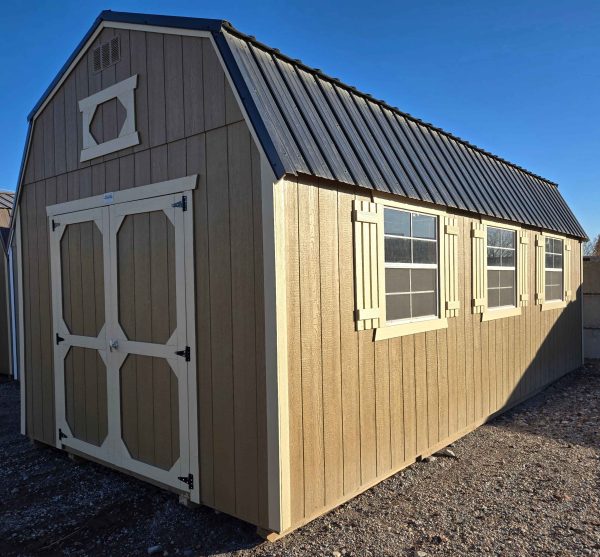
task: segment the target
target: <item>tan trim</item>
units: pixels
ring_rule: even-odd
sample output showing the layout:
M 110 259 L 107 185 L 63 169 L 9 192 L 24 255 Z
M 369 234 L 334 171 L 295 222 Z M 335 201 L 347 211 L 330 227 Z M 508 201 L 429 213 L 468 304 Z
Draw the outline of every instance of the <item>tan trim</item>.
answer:
M 197 188 L 198 176 L 195 174 L 185 177 L 138 187 L 125 189 L 120 191 L 108 192 L 104 194 L 58 204 L 47 206 L 46 211 L 48 216 L 52 216 L 89 209 L 151 198 L 169 194 L 180 193 Z
M 291 521 L 291 502 L 289 424 L 287 338 L 287 306 L 285 260 L 286 256 L 285 213 L 285 201 L 281 181 L 275 183 L 275 179 L 269 163 L 265 157 L 261 156 L 264 287 L 265 309 L 265 322 L 267 433 L 268 487 L 268 527 L 277 533 L 290 527 Z
M 392 325 L 387 325 L 383 327 L 380 327 L 375 330 L 374 339 L 376 341 L 382 340 L 430 331 L 444 329 L 448 327 L 448 320 L 445 318 L 435 318 L 430 320 L 417 321 Z
M 521 313 L 521 307 L 513 307 L 509 308 L 502 308 L 494 309 L 496 308 L 488 309 L 483 312 L 481 320 L 482 322 L 491 321 L 497 319 L 510 317 L 520 315 Z

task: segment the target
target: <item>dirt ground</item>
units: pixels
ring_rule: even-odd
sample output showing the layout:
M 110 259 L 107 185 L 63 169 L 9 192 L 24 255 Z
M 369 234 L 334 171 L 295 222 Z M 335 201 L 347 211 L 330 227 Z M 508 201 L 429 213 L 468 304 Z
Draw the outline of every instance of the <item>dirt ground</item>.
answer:
M 262 541 L 248 524 L 204 508 L 192 510 L 179 505 L 175 496 L 92 463 L 74 463 L 63 453 L 48 447 L 34 447 L 18 433 L 18 384 L 0 384 L 0 556 L 29 555 L 146 555 L 153 545 L 157 555 L 206 556 L 284 556 L 293 555 L 368 556 L 500 555 L 505 556 L 600 555 L 600 362 L 596 361 L 569 375 L 534 398 L 455 443 L 452 449 L 459 459 L 443 458 L 413 466 L 273 545 Z

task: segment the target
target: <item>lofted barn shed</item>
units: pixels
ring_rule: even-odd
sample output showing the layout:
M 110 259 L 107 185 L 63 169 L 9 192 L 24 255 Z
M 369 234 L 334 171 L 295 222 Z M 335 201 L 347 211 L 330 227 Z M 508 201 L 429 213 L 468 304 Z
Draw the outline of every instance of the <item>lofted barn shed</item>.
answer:
M 586 235 L 553 183 L 341 83 L 242 34 L 225 21 L 110 12 L 102 12 L 31 113 L 11 240 L 18 253 L 18 332 L 23 404 L 22 432 L 29 437 L 132 474 L 258 526 L 265 533 L 287 533 L 463 435 L 500 412 L 529 397 L 582 363 L 581 244 Z

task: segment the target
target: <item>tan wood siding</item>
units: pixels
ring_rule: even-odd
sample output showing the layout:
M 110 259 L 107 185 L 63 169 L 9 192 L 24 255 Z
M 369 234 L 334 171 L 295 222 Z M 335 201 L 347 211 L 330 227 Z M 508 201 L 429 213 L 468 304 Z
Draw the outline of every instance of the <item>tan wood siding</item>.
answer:
M 569 273 L 575 301 L 565 308 L 541 312 L 539 305 L 528 303 L 519 316 L 481 322 L 481 314 L 473 314 L 471 274 L 472 226 L 477 220 L 454 214 L 459 231 L 457 252 L 459 316 L 447 320 L 449 328 L 373 342 L 373 331 L 356 331 L 354 316 L 353 230 L 352 213 L 353 201 L 366 199 L 361 191 L 305 180 L 287 180 L 278 186 L 283 188 L 286 229 L 286 259 L 277 263 L 286 267 L 292 526 L 297 525 L 333 506 L 475 427 L 489 416 L 534 393 L 547 384 L 581 364 L 580 289 L 580 244 L 571 239 L 573 263 Z M 535 257 L 527 257 L 527 292 L 535 292 Z M 535 245 L 535 231 L 523 230 L 531 246 Z
M 121 39 L 121 62 L 97 74 L 92 71 L 91 55 L 85 55 L 34 123 L 32 145 L 26 164 L 21 208 L 22 228 L 27 435 L 53 445 L 55 440 L 52 353 L 52 329 L 46 205 L 194 174 L 201 176 L 194 197 L 197 356 L 201 499 L 205 504 L 267 527 L 267 473 L 261 185 L 260 156 L 209 39 L 104 28 L 91 48 L 118 34 Z M 82 143 L 81 116 L 76 101 L 135 74 L 139 75 L 136 97 L 136 127 L 140 137 L 139 145 L 81 163 L 79 159 Z M 114 102 L 99 107 L 92 127 L 100 139 L 114 136 L 123 122 L 123 113 Z M 130 444 L 167 466 L 174 453 L 151 456 L 151 449 L 138 446 L 142 441 L 128 437 Z M 156 304 L 147 325 L 159 320 L 160 307 Z M 144 283 L 136 280 L 135 289 L 144 289 Z M 164 275 L 158 266 L 149 271 Z M 142 406 L 137 407 L 139 419 L 143 418 Z

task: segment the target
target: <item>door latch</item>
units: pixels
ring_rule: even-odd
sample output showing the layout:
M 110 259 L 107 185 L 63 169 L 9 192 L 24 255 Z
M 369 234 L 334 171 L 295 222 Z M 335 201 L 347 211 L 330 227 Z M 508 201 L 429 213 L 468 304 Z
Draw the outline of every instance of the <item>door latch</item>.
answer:
M 191 351 L 189 346 L 186 346 L 185 349 L 176 351 L 175 355 L 182 357 L 184 357 L 186 362 L 189 362 L 191 358 Z

